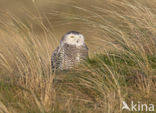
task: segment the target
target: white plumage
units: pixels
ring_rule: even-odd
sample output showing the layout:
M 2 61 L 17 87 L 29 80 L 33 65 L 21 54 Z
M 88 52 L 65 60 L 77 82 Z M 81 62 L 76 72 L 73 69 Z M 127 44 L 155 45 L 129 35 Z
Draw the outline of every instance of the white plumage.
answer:
M 80 62 L 88 57 L 88 48 L 86 44 L 85 45 L 85 40 L 83 35 L 80 33 L 75 31 L 71 31 L 69 32 L 63 36 L 60 42 L 60 44 L 55 50 L 52 55 L 51 61 L 52 65 L 52 69 L 55 70 L 53 69 L 58 69 L 62 70 L 69 69 L 73 67 Z

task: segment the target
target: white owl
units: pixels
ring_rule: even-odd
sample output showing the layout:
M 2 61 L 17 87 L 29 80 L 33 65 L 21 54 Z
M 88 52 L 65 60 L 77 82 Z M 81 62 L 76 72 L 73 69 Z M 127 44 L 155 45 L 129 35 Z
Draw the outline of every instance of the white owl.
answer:
M 69 32 L 63 36 L 60 42 L 60 44 L 55 50 L 52 55 L 51 60 L 52 68 L 53 70 L 56 69 L 64 70 L 69 69 L 73 67 L 81 61 L 87 58 L 88 56 L 88 48 L 86 44 L 85 43 L 84 36 L 80 33 L 75 31 L 71 31 Z

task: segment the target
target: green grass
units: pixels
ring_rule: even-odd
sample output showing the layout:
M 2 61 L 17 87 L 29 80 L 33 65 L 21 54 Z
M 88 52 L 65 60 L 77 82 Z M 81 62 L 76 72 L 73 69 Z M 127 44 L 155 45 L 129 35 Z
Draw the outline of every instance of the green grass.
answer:
M 76 103 L 80 103 L 78 105 L 76 104 L 75 106 L 81 106 L 80 108 L 85 106 L 85 109 L 92 111 L 94 111 L 94 106 L 99 106 L 95 109 L 101 109 L 97 112 L 102 112 L 105 105 L 102 105 L 102 102 L 108 101 L 106 97 L 104 96 L 109 95 L 109 92 L 114 92 L 116 96 L 116 97 L 113 98 L 118 102 L 120 102 L 120 98 L 126 100 L 129 104 L 130 100 L 135 102 L 139 101 L 147 103 L 151 103 L 155 104 L 155 100 L 153 97 L 155 94 L 155 87 L 154 89 L 155 83 L 154 78 L 155 78 L 155 73 L 152 73 L 154 76 L 150 77 L 146 74 L 146 70 L 142 70 L 137 63 L 132 58 L 128 58 L 130 57 L 123 53 L 122 54 L 116 53 L 111 53 L 109 54 L 98 54 L 93 58 L 86 61 L 87 63 L 83 72 L 81 74 L 78 70 L 78 74 L 74 72 L 66 73 L 65 72 L 66 79 L 64 79 L 58 83 L 58 87 L 62 87 L 60 89 L 61 91 L 57 90 L 59 94 L 64 94 L 60 96 L 62 96 L 66 93 L 70 95 L 67 97 L 67 101 L 72 95 L 75 100 L 72 100 Z M 153 59 L 154 56 L 147 56 L 148 60 L 151 64 L 155 64 L 156 63 Z M 112 108 L 115 113 L 119 108 L 119 103 L 114 107 Z M 147 82 L 150 82 L 151 86 L 150 92 L 148 92 L 149 88 Z M 151 65 L 151 70 L 155 70 L 156 68 Z M 142 62 L 146 62 L 139 58 L 139 63 Z M 91 72 L 89 71 L 84 71 L 87 70 L 91 70 Z M 74 107 L 73 110 L 78 108 Z M 62 92 L 63 89 L 66 92 Z M 80 98 L 77 101 L 76 98 Z M 81 97 L 76 97 L 79 95 Z M 83 103 L 83 106 L 80 105 Z M 147 80 L 152 79 L 149 81 Z M 81 111 L 84 112 L 86 111 Z

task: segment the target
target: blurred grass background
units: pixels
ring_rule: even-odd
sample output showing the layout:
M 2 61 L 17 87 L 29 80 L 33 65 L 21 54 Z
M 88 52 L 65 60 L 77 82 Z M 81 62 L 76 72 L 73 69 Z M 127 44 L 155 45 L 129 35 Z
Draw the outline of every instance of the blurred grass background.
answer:
M 132 101 L 150 104 L 156 104 L 155 95 L 156 97 L 156 26 L 156 11 L 155 0 L 91 0 L 93 1 L 85 0 L 18 0 L 0 0 L 0 112 L 9 113 L 71 113 L 126 113 L 129 111 L 121 111 L 122 101 L 129 103 Z M 58 45 L 61 38 L 65 33 L 72 30 L 80 31 L 86 38 L 86 42 L 89 48 L 89 56 L 91 57 L 72 70 L 54 73 L 52 74 L 50 60 L 52 52 Z

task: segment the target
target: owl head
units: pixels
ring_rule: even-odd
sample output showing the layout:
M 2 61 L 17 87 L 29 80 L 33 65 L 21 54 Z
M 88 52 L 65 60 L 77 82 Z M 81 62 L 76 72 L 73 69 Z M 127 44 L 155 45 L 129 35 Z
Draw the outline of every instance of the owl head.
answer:
M 80 33 L 76 31 L 71 31 L 67 33 L 66 33 L 61 40 L 61 45 L 65 43 L 66 44 L 78 46 L 80 46 L 84 44 L 84 36 Z

